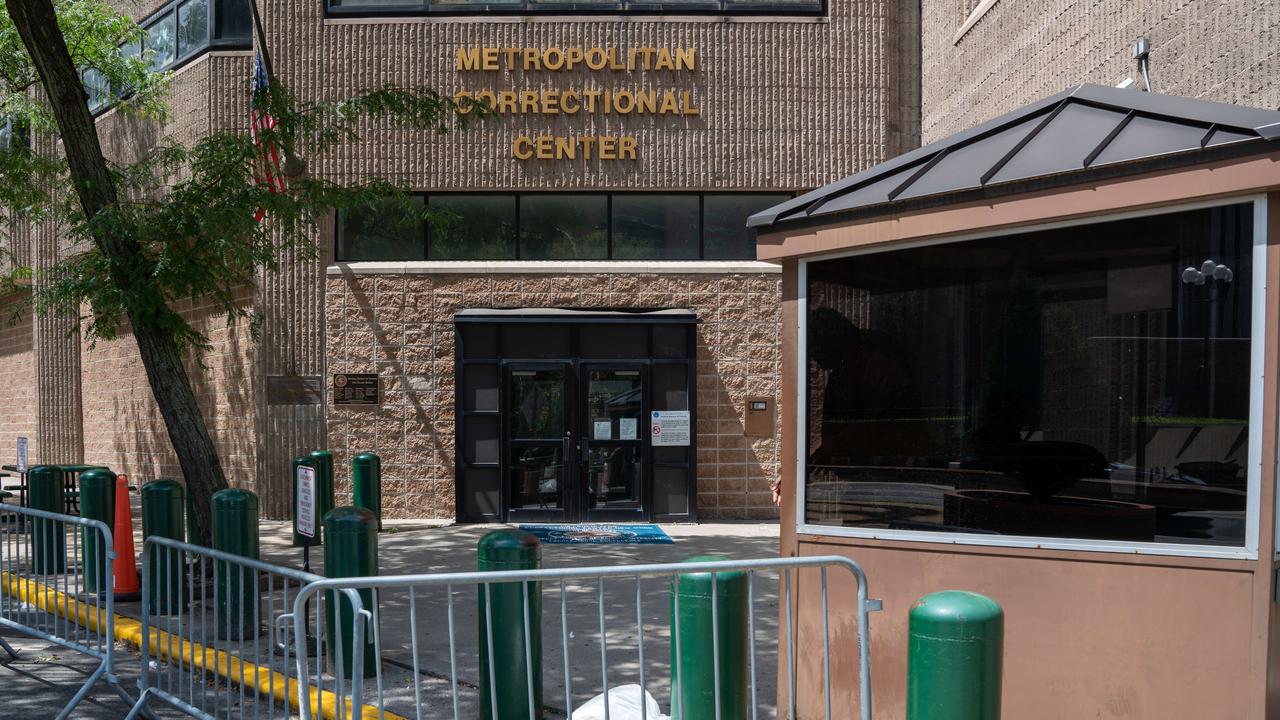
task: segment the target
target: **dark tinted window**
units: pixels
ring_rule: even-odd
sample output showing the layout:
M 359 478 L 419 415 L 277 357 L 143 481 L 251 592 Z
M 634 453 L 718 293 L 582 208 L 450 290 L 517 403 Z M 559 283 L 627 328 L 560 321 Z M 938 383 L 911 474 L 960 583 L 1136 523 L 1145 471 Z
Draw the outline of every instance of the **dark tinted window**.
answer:
M 531 195 L 522 197 L 520 211 L 520 253 L 522 258 L 535 260 L 556 259 L 602 259 L 608 257 L 608 195 Z
M 171 11 L 166 13 L 147 27 L 144 42 L 144 50 L 150 54 L 151 67 L 156 70 L 165 68 L 174 61 L 176 54 L 176 26 L 174 13 Z
M 683 325 L 654 325 L 653 330 L 653 353 L 655 357 L 666 358 L 684 358 L 689 356 L 688 346 L 689 334 L 687 326 Z
M 349 261 L 375 261 L 420 260 L 425 258 L 425 248 L 422 235 L 422 222 L 421 217 L 406 213 L 404 207 L 388 203 L 345 211 L 339 224 L 339 257 Z M 412 198 L 413 204 L 419 208 L 422 203 L 422 198 Z
M 570 333 L 568 325 L 557 325 L 512 324 L 503 326 L 501 332 L 501 352 L 504 357 L 513 358 L 565 358 L 571 355 Z
M 788 199 L 787 195 L 726 194 L 705 196 L 703 209 L 704 225 L 703 233 L 704 251 L 703 257 L 707 259 L 730 260 L 735 259 L 756 260 L 756 250 L 753 233 L 746 227 L 747 218 L 755 213 L 781 203 Z
M 747 215 L 780 201 L 787 196 L 754 194 L 740 195 L 655 194 L 533 193 L 521 195 L 489 193 L 467 194 L 427 195 L 426 203 L 434 210 L 434 218 L 422 226 L 429 260 L 437 260 L 625 260 L 712 260 L 755 259 L 754 241 L 745 226 Z M 408 254 L 397 257 L 349 257 L 339 242 L 337 258 L 342 261 L 378 259 L 420 260 L 416 245 L 405 238 Z M 704 203 L 708 212 L 705 224 L 700 221 Z
M 579 331 L 580 355 L 585 358 L 640 358 L 648 356 L 648 327 L 637 324 L 620 324 L 618 325 L 583 325 Z
M 1252 208 L 1241 205 L 809 263 L 808 269 L 808 349 L 806 520 L 811 523 L 898 529 L 1240 546 L 1244 541 L 1249 440 Z
M 823 13 L 825 6 L 821 0 L 327 0 L 328 11 L 335 15 L 347 14 L 414 15 L 426 12 L 446 14 L 503 14 L 548 12 L 572 10 L 581 13 L 637 14 L 642 15 L 690 13 L 734 15 L 740 14 L 815 15 Z
M 209 21 L 209 0 L 187 0 L 178 6 L 178 56 L 183 57 L 206 46 L 208 42 Z
M 250 0 L 215 0 L 215 38 L 220 41 L 247 39 L 252 38 L 252 17 L 249 4 Z
M 464 358 L 493 358 L 498 357 L 497 340 L 497 326 L 490 324 L 467 324 L 458 326 L 462 337 L 462 349 Z
M 699 200 L 697 196 L 685 195 L 662 195 L 637 194 L 615 196 L 613 211 L 613 257 L 619 259 L 697 259 L 699 255 Z
M 88 101 L 88 106 L 91 112 L 95 112 L 104 109 L 111 100 L 111 88 L 104 75 L 96 69 L 88 69 L 82 75 L 82 81 Z
M 429 258 L 435 260 L 515 259 L 516 198 L 512 195 L 434 195 L 429 198 L 429 207 L 433 211 L 428 223 L 429 247 Z
M 463 411 L 492 412 L 498 411 L 499 384 L 498 380 L 499 370 L 498 365 L 478 364 L 472 364 L 467 366 L 465 373 Z

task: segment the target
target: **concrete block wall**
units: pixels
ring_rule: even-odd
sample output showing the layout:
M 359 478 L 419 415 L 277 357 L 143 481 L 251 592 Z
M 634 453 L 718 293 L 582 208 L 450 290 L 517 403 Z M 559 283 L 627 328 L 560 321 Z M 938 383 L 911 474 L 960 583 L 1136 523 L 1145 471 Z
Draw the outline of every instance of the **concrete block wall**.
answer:
M 21 295 L 0 300 L 0 377 L 4 382 L 3 395 L 0 395 L 0 464 L 13 464 L 16 460 L 16 440 L 20 435 L 29 438 L 28 457 L 31 464 L 37 463 L 40 457 L 36 429 L 35 357 L 33 345 L 33 319 L 28 305 L 29 296 Z
M 956 35 L 979 0 L 924 0 L 922 7 L 922 142 L 934 141 L 1035 100 L 1085 82 L 1114 86 L 1129 76 L 1143 86 L 1129 47 L 1140 36 L 1151 41 L 1150 65 L 1153 87 L 1158 92 L 1271 109 L 1280 108 L 1280 5 L 1272 0 L 1047 0 L 1032 2 L 999 0 L 956 42 Z
M 163 477 L 183 477 L 131 333 L 124 331 L 116 339 L 82 347 L 82 369 L 84 461 L 111 466 L 116 472 L 127 473 L 139 483 Z M 234 486 L 257 489 L 256 463 L 259 446 L 255 414 L 249 411 L 261 389 L 255 373 L 257 346 L 245 321 L 229 327 L 224 315 L 216 314 L 210 306 L 180 303 L 176 308 L 209 339 L 212 349 L 199 355 L 191 355 L 185 364 L 206 423 L 215 442 L 228 481 Z M 252 302 L 252 289 L 246 287 L 237 300 L 247 308 Z
M 778 437 L 755 439 L 743 437 L 744 398 L 757 394 L 779 398 L 781 303 L 780 275 L 773 273 L 720 275 L 705 274 L 513 275 L 329 275 L 326 290 L 327 315 L 325 337 L 329 373 L 377 373 L 383 376 L 384 403 L 378 409 L 337 406 L 328 408 L 328 447 L 334 452 L 339 504 L 350 498 L 350 459 L 358 452 L 373 450 L 383 459 L 383 510 L 390 517 L 454 517 L 454 312 L 464 307 L 674 307 L 694 309 L 699 318 L 696 366 L 699 512 L 702 518 L 776 518 L 769 485 L 778 473 Z M 427 376 L 433 382 L 430 390 L 410 389 L 405 377 L 409 375 Z
M 697 117 L 577 114 L 496 116 L 461 133 L 440 136 L 398 128 L 388 123 L 370 124 L 363 140 L 316 159 L 313 170 L 332 178 L 388 177 L 418 190 L 609 188 L 644 189 L 804 189 L 818 186 L 912 148 L 918 143 L 918 3 L 898 0 L 831 0 L 828 18 L 692 18 L 627 16 L 582 18 L 482 15 L 454 18 L 325 18 L 322 1 L 265 0 L 261 5 L 277 74 L 303 100 L 337 100 L 386 84 L 430 87 L 451 95 L 458 90 L 509 89 L 657 88 L 691 91 L 701 112 Z M 455 52 L 460 47 L 514 47 L 697 48 L 696 72 L 524 71 L 455 71 Z M 634 161 L 520 161 L 511 157 L 511 141 L 516 135 L 568 135 L 629 134 L 639 138 L 639 157 Z
M 85 462 L 106 464 L 141 483 L 161 477 L 183 477 L 133 339 L 126 327 L 116 339 L 80 344 L 82 413 Z M 261 393 L 258 366 L 259 347 L 246 321 L 229 327 L 224 317 L 205 304 L 181 301 L 175 307 L 209 338 L 210 351 L 188 356 L 186 366 L 230 484 L 258 489 L 259 426 L 255 406 Z M 209 53 L 180 68 L 171 76 L 171 114 L 163 124 L 108 112 L 97 120 L 104 149 L 119 163 L 136 159 L 157 143 L 169 140 L 190 144 L 216 130 L 247 126 L 248 62 L 244 52 Z M 245 308 L 254 308 L 256 288 L 245 287 L 236 299 Z

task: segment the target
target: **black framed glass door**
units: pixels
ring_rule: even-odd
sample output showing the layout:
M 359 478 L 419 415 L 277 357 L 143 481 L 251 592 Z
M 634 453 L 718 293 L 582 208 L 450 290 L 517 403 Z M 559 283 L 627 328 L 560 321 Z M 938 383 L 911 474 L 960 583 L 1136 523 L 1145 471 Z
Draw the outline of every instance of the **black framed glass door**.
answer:
M 462 522 L 533 522 L 696 521 L 696 432 L 695 372 L 696 320 L 692 314 L 674 311 L 634 312 L 579 310 L 466 310 L 455 315 L 457 515 Z M 661 420 L 676 431 L 655 442 L 652 430 Z
M 610 521 L 643 520 L 645 515 L 646 466 L 644 462 L 647 433 L 645 398 L 647 363 L 582 363 L 579 367 L 581 381 L 580 471 L 577 496 L 580 503 L 579 518 L 588 521 Z
M 567 521 L 572 519 L 574 438 L 571 425 L 572 392 L 570 363 L 509 363 L 504 366 L 505 406 L 506 495 L 509 520 L 513 522 L 528 521 Z

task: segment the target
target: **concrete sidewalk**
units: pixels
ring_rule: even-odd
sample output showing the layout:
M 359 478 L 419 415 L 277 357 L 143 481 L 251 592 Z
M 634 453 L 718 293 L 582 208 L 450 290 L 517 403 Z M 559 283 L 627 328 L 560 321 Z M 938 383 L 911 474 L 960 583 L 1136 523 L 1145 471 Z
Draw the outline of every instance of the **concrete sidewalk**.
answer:
M 422 717 L 454 717 L 447 594 L 439 587 L 382 592 L 379 599 L 385 709 L 407 717 L 415 717 L 415 692 L 421 696 Z M 543 586 L 543 702 L 547 718 L 566 714 L 565 657 L 567 653 L 572 707 L 577 708 L 603 690 L 600 589 L 594 581 L 565 583 L 562 610 L 560 583 Z M 603 598 L 605 668 L 609 687 L 640 682 L 638 615 L 643 618 L 645 685 L 669 714 L 671 661 L 668 581 L 654 577 L 638 585 L 633 577 L 606 581 Z M 662 526 L 675 542 L 668 545 L 543 545 L 543 567 L 585 567 L 677 562 L 699 555 L 717 554 L 736 559 L 777 558 L 779 526 L 757 522 Z M 451 525 L 425 521 L 389 521 L 379 538 L 381 575 L 467 572 L 476 570 L 475 545 L 485 533 L 503 526 Z M 54 709 L 71 696 L 94 663 L 71 652 L 7 633 L 24 656 L 0 669 L 10 679 L 9 688 L 22 688 L 24 707 Z M 777 577 L 771 573 L 759 573 L 754 582 L 755 676 L 758 717 L 775 718 L 777 647 Z M 459 713 L 463 717 L 479 716 L 478 592 L 474 586 L 453 587 L 454 632 L 452 650 L 457 669 Z M 303 550 L 290 546 L 291 526 L 286 522 L 264 521 L 261 526 L 262 560 L 300 569 Z M 123 704 L 103 685 L 81 707 L 85 717 L 120 717 Z M 135 692 L 140 660 L 137 651 L 121 649 L 117 669 L 129 691 Z M 116 603 L 117 613 L 139 618 L 140 603 Z M 323 575 L 323 548 L 312 549 L 312 571 Z M 366 682 L 366 703 L 378 697 L 375 681 Z M 38 711 L 21 713 L 29 717 L 43 717 Z M 134 539 L 141 552 L 140 533 Z M 417 654 L 413 652 L 416 625 Z
M 411 600 L 407 591 L 383 592 L 379 602 L 386 708 L 411 718 L 414 714 L 414 683 L 411 618 L 416 621 L 418 686 L 426 717 L 452 717 L 447 597 L 443 589 L 416 589 Z M 755 522 L 662 526 L 674 542 L 669 545 L 543 545 L 543 567 L 584 567 L 679 562 L 698 555 L 723 555 L 732 559 L 777 558 L 778 525 Z M 433 528 L 430 523 L 391 522 L 379 538 L 382 575 L 475 571 L 475 545 L 484 534 L 505 525 L 455 525 Z M 568 660 L 574 708 L 602 691 L 599 588 L 593 583 L 567 583 L 564 613 L 568 629 Z M 605 652 L 609 686 L 640 682 L 639 638 L 636 632 L 637 592 L 635 579 L 616 579 L 605 583 Z M 669 714 L 671 665 L 669 596 L 666 580 L 650 579 L 640 585 L 640 613 L 644 620 L 645 685 Z M 762 718 L 775 717 L 778 613 L 776 574 L 760 573 L 754 581 L 755 671 L 757 705 Z M 457 667 L 461 716 L 477 717 L 479 680 L 477 592 L 474 587 L 454 587 L 454 651 Z M 561 622 L 561 597 L 559 584 L 543 586 L 543 703 L 550 713 L 565 713 L 565 632 Z M 288 523 L 263 524 L 262 556 L 267 561 L 301 567 L 301 550 L 289 546 Z M 312 570 L 323 575 L 323 549 L 312 551 Z M 370 682 L 365 693 L 371 699 L 375 691 Z

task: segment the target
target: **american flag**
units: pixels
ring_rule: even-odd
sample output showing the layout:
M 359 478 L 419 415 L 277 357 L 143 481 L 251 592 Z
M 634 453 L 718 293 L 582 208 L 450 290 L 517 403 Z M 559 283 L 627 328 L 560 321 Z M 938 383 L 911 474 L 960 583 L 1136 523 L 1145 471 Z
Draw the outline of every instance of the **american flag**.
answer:
M 265 141 L 260 138 L 260 133 L 276 128 L 276 120 L 262 107 L 265 102 L 270 80 L 264 65 L 262 53 L 258 51 L 255 56 L 255 66 L 252 78 L 252 88 L 250 126 L 252 140 L 260 152 L 259 159 L 255 166 L 255 177 L 260 187 L 265 187 L 274 193 L 283 192 L 286 188 L 286 179 L 282 168 L 279 150 L 275 142 L 269 139 Z M 261 221 L 265 215 L 265 209 L 259 208 L 255 215 L 256 220 Z

